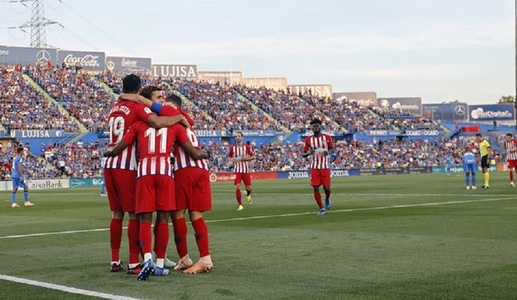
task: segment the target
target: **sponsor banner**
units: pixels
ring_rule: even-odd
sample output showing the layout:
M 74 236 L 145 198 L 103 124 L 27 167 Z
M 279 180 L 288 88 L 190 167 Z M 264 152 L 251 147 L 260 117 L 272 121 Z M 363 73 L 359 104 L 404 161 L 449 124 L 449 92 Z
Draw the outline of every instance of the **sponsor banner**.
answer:
M 293 179 L 306 178 L 310 178 L 310 171 L 308 170 L 301 170 L 297 171 L 285 171 L 277 172 L 278 175 L 278 179 Z
M 330 135 L 332 137 L 340 137 L 346 135 L 346 133 L 345 132 L 329 130 L 322 130 L 322 134 L 323 133 Z M 305 137 L 310 136 L 314 135 L 313 134 L 312 130 L 306 130 L 306 131 L 300 134 L 300 136 Z
M 195 130 L 196 135 L 199 137 L 225 137 L 232 136 L 232 132 L 224 130 Z M 242 132 L 244 136 L 249 137 L 273 137 L 279 134 L 275 131 L 271 130 L 239 130 L 239 132 Z M 238 131 L 234 131 L 233 134 L 234 134 Z
M 436 120 L 453 121 L 468 121 L 468 103 L 455 103 L 453 104 L 422 104 L 422 116 L 428 119 Z
M 98 186 L 102 186 L 104 182 L 104 180 L 101 176 L 97 178 L 71 178 L 70 181 L 70 188 L 74 188 Z
M 199 71 L 197 75 L 199 80 L 205 80 L 214 83 L 218 82 L 221 84 L 242 84 L 243 79 L 242 78 L 242 72 L 238 71 Z
M 483 121 L 506 120 L 515 120 L 515 107 L 511 104 L 496 104 L 494 105 L 469 105 L 469 113 L 470 121 Z
M 123 74 L 140 73 L 149 73 L 151 70 L 151 58 L 145 58 L 123 57 L 106 57 L 106 69 L 112 72 L 117 73 Z
M 65 130 L 11 130 L 10 133 L 10 137 L 15 138 L 59 138 L 63 136 L 65 132 L 63 131 Z
M 68 67 L 72 67 L 76 66 L 80 67 L 84 70 L 89 71 L 105 71 L 105 53 L 101 52 L 75 51 L 62 50 L 58 50 L 58 61 L 59 65 L 65 64 Z
M 197 65 L 179 65 L 157 64 L 153 64 L 151 69 L 153 77 L 170 78 L 183 78 L 192 79 L 197 78 L 198 74 L 197 69 Z
M 39 48 L 17 47 L 0 46 L 0 64 L 7 65 L 14 65 L 18 64 L 27 65 L 33 65 L 37 63 L 41 65 L 48 65 L 49 61 L 53 65 L 55 65 L 57 61 L 57 50 L 48 48 Z
M 51 179 L 47 180 L 27 180 L 27 185 L 28 183 L 29 190 L 36 190 L 57 189 L 63 189 L 68 188 L 70 187 L 69 183 L 69 179 Z M 9 189 L 12 189 L 12 180 L 7 183 Z
M 496 165 L 491 165 L 488 170 L 492 172 L 497 171 L 503 171 L 506 165 L 504 164 L 498 164 Z M 463 166 L 453 165 L 455 166 L 451 166 L 450 171 L 452 173 L 464 173 L 464 169 Z M 432 169 L 432 173 L 446 173 L 446 167 L 444 166 L 433 166 Z M 482 168 L 479 166 L 477 166 L 477 172 L 482 172 Z
M 211 173 L 210 176 L 210 181 L 213 182 L 218 182 L 233 181 L 235 178 L 235 173 L 231 172 L 224 172 L 220 173 Z M 251 179 L 254 180 L 277 179 L 277 172 L 254 172 L 252 173 L 251 174 Z
M 248 86 L 249 86 L 257 88 L 264 87 L 271 89 L 278 90 L 282 90 L 286 91 L 287 89 L 287 79 L 285 78 L 242 78 L 242 83 Z
M 360 105 L 365 106 L 378 106 L 377 98 L 377 94 L 374 92 L 341 92 L 337 93 L 332 93 L 332 95 L 333 99 L 339 102 L 346 101 L 352 102 L 356 102 Z
M 307 84 L 308 85 L 288 85 L 287 89 L 288 88 L 290 93 L 301 94 L 309 93 L 312 95 L 322 97 L 331 98 L 332 96 L 332 86 L 329 84 L 315 84 L 311 85 Z
M 360 169 L 332 169 L 331 172 L 331 177 L 340 177 L 359 176 L 360 174 Z
M 366 130 L 365 133 L 368 136 L 426 136 L 435 137 L 441 135 L 440 131 L 436 130 Z
M 432 173 L 433 171 L 432 167 L 428 166 L 413 166 L 409 167 L 390 167 L 368 168 L 361 168 L 360 171 L 361 176 L 384 175 L 394 175 L 409 174 L 413 174 Z
M 400 112 L 409 113 L 413 115 L 421 116 L 422 103 L 421 98 L 417 97 L 412 98 L 378 98 L 379 107 L 387 109 L 392 109 L 396 110 Z

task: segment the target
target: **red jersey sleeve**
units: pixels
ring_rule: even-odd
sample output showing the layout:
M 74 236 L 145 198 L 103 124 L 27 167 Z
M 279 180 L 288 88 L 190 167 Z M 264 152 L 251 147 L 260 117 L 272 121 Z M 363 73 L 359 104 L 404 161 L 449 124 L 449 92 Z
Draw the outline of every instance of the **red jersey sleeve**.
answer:
M 139 129 L 142 125 L 145 125 L 145 123 L 141 121 L 137 121 L 137 122 L 130 126 L 130 127 L 123 137 L 122 140 L 128 143 L 129 144 L 131 144 L 136 140 Z
M 234 146 L 230 146 L 229 153 L 229 157 L 234 157 Z
M 305 140 L 303 152 L 305 153 L 309 150 L 310 144 L 310 137 L 307 137 Z

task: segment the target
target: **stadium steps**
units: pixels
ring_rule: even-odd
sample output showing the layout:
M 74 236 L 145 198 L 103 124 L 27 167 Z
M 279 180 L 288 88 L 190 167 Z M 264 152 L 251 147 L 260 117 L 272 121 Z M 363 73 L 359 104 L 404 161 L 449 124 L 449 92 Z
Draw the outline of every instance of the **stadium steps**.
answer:
M 260 111 L 263 115 L 267 116 L 268 119 L 276 124 L 281 127 L 283 132 L 286 134 L 290 134 L 291 132 L 289 129 L 283 126 L 273 117 L 271 115 L 260 108 L 252 101 L 247 98 L 234 89 L 235 92 L 240 100 L 244 102 L 248 103 L 252 106 L 255 111 Z
M 176 95 L 181 98 L 183 103 L 187 103 L 189 107 L 190 106 L 197 107 L 193 102 L 180 92 L 172 88 L 172 87 L 169 83 L 165 82 L 162 82 L 162 86 L 163 85 L 170 91 Z M 198 108 L 198 109 L 203 115 L 203 117 L 214 122 L 216 122 L 215 119 L 204 111 Z
M 120 94 L 115 93 L 112 88 L 108 86 L 105 82 L 98 80 L 94 77 L 92 75 L 92 79 L 93 79 L 101 84 L 101 86 L 103 89 L 104 90 L 110 94 L 116 99 L 118 99 L 119 95 Z
M 26 74 L 21 75 L 23 76 L 24 80 L 32 86 L 44 96 L 47 101 L 54 103 L 58 108 L 60 112 L 67 116 L 68 118 L 78 125 L 80 129 L 79 131 L 82 132 L 88 132 L 88 130 L 78 119 L 73 116 L 57 101 L 52 97 L 38 84 L 29 76 Z
M 332 123 L 343 130 L 345 132 L 343 133 L 349 134 L 350 132 L 349 130 L 341 126 L 338 122 L 334 121 L 334 118 L 325 114 L 321 111 L 315 106 L 308 101 L 304 99 L 301 97 L 302 100 L 306 102 L 306 103 L 314 108 L 315 112 L 316 112 L 321 115 L 324 116 L 330 120 L 331 120 Z

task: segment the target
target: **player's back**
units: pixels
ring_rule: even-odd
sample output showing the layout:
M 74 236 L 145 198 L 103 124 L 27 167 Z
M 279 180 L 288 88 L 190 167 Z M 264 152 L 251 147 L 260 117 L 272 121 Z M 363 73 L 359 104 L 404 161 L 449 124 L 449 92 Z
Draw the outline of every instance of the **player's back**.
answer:
M 110 112 L 108 120 L 109 124 L 109 139 L 108 146 L 113 146 L 122 140 L 124 133 L 128 130 L 131 125 L 140 120 L 145 121 L 153 114 L 150 109 L 141 104 L 121 100 L 113 106 Z M 132 170 L 136 170 L 136 153 L 134 144 L 127 148 L 116 157 L 109 157 L 106 163 L 106 168 L 114 168 Z
M 21 156 L 18 155 L 13 158 L 12 170 L 11 174 L 11 178 L 20 178 L 21 176 L 21 175 L 18 170 L 18 166 L 22 164 L 23 160 Z

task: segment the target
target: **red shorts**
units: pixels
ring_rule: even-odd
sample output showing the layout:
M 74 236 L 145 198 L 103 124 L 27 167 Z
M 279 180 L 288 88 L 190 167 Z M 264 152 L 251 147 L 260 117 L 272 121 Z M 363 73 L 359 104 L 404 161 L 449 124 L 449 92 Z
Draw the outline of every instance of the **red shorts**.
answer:
M 211 186 L 209 177 L 210 175 L 208 171 L 200 168 L 192 167 L 184 168 L 175 171 L 175 177 L 176 209 L 178 210 L 187 209 L 191 211 L 208 211 L 212 210 Z
M 166 175 L 147 175 L 141 177 L 136 180 L 136 207 L 135 211 L 137 214 L 142 213 L 146 213 L 158 211 L 170 211 L 175 210 L 175 187 L 174 178 Z
M 251 173 L 233 173 L 235 174 L 234 185 L 237 185 L 241 183 L 241 181 L 245 184 L 243 185 L 250 186 L 251 184 Z
M 330 186 L 331 182 L 330 177 L 331 179 L 331 174 L 330 169 L 312 169 L 310 170 L 311 182 L 311 186 L 319 186 L 321 185 L 326 186 Z
M 135 202 L 136 204 L 135 190 L 137 171 L 135 170 L 127 170 L 106 168 L 104 171 L 104 178 L 108 195 L 108 199 L 111 211 L 118 210 L 126 212 L 135 212 Z
M 513 169 L 511 168 L 516 169 L 517 167 L 517 160 L 508 160 L 507 163 L 508 166 L 506 167 L 509 169 Z

